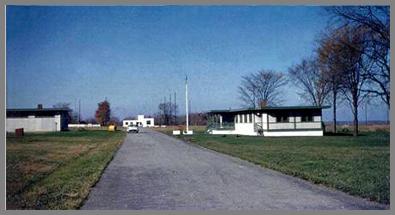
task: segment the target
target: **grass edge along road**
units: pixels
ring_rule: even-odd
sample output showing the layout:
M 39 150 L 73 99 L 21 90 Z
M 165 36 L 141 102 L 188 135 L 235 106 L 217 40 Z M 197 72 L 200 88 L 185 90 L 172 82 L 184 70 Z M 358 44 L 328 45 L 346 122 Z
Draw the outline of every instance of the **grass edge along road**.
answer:
M 102 173 L 111 160 L 123 141 L 126 133 L 121 131 L 112 132 L 104 131 L 94 131 L 77 131 L 57 132 L 39 133 L 35 134 L 31 133 L 27 133 L 24 137 L 14 137 L 11 135 L 7 135 L 7 168 L 6 172 L 7 180 L 7 209 L 78 209 L 87 197 L 92 186 L 99 180 Z
M 390 200 L 390 155 L 389 146 L 390 142 L 389 137 L 389 131 L 362 132 L 360 137 L 354 137 L 346 135 L 342 136 L 307 137 L 261 137 L 245 136 L 223 135 L 210 135 L 204 133 L 205 128 L 199 127 L 192 127 L 194 130 L 194 135 L 190 136 L 176 136 L 179 138 L 190 143 L 195 144 L 219 152 L 240 158 L 248 161 L 289 175 L 294 176 L 307 180 L 316 184 L 320 184 L 343 191 L 347 193 L 374 201 L 385 204 L 389 204 Z M 156 130 L 172 136 L 170 127 L 166 128 L 156 128 Z

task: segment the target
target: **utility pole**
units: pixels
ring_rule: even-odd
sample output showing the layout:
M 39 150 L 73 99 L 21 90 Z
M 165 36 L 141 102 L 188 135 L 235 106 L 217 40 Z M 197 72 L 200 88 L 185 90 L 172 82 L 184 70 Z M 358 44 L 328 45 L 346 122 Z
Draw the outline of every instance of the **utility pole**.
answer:
M 79 99 L 79 124 L 81 121 L 81 99 Z
M 186 101 L 185 99 L 186 105 L 186 130 L 187 134 L 189 130 L 189 118 L 188 113 L 189 115 L 188 110 L 188 84 L 187 82 L 188 80 L 186 75 L 185 84 L 185 89 Z
M 172 119 L 172 109 L 171 96 L 171 92 L 169 95 L 170 100 L 169 98 L 170 102 L 169 100 L 169 125 L 173 123 L 171 123 Z
M 191 106 L 191 101 L 189 98 L 188 103 L 189 108 L 188 112 L 191 113 L 192 113 L 191 109 L 192 111 Z M 195 125 L 193 123 L 192 124 L 193 118 L 191 121 L 191 125 Z
M 164 96 L 163 112 L 163 124 L 166 124 L 166 107 L 167 109 L 166 104 L 166 96 Z
M 77 99 L 75 98 L 74 106 L 73 115 L 73 121 L 76 120 L 74 116 L 75 116 L 75 112 L 77 111 Z
M 176 111 L 177 113 L 176 99 L 176 92 L 174 92 L 174 124 L 177 125 L 177 118 Z

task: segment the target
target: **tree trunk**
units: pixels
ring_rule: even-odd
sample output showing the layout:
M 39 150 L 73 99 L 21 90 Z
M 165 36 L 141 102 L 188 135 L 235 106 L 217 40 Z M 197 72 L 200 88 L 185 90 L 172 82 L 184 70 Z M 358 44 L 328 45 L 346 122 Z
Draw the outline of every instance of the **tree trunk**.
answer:
M 337 133 L 337 129 L 336 125 L 337 123 L 336 116 L 336 102 L 337 92 L 335 91 L 333 91 L 333 132 L 336 133 Z
M 387 125 L 390 125 L 390 117 L 389 119 L 390 111 L 390 107 L 388 104 L 387 108 L 388 106 L 387 111 Z
M 358 102 L 356 98 L 353 99 L 354 116 L 353 126 L 354 126 L 353 136 L 358 136 Z

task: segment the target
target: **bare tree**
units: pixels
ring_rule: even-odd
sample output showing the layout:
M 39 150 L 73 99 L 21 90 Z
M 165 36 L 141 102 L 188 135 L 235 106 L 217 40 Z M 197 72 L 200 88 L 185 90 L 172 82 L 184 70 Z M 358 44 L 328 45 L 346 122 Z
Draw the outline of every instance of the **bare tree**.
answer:
M 371 62 L 370 60 L 363 57 L 364 41 L 364 28 L 357 28 L 346 26 L 337 30 L 333 38 L 339 46 L 341 51 L 336 52 L 338 61 L 338 63 L 342 69 L 342 93 L 350 105 L 353 113 L 353 122 L 354 128 L 353 135 L 358 136 L 358 108 L 366 94 L 363 89 L 364 84 L 366 84 L 367 79 L 366 73 L 370 70 Z
M 158 107 L 159 108 L 159 112 L 157 115 L 157 116 L 162 123 L 168 125 L 173 124 L 174 117 L 173 113 L 175 113 L 177 109 L 177 105 L 173 104 L 175 103 L 167 102 L 162 102 L 164 103 L 160 103 Z
M 190 121 L 190 124 L 193 125 L 207 125 L 207 117 L 208 117 L 206 113 L 202 113 L 198 112 L 196 113 L 191 113 L 189 117 Z
M 390 109 L 390 10 L 389 6 L 360 6 L 358 7 L 346 6 L 329 7 L 328 10 L 333 16 L 335 20 L 343 26 L 350 26 L 356 29 L 364 29 L 364 33 L 365 35 L 362 42 L 365 48 L 360 50 L 362 55 L 370 59 L 373 63 L 371 66 L 369 71 L 364 74 L 369 84 L 363 90 L 381 98 L 387 105 Z
M 339 93 L 340 93 L 343 81 L 343 70 L 341 62 L 338 53 L 341 52 L 341 47 L 339 43 L 335 39 L 336 35 L 336 31 L 332 31 L 327 34 L 325 34 L 320 38 L 319 42 L 319 46 L 317 50 L 318 59 L 318 63 L 320 68 L 323 73 L 323 79 L 329 84 L 330 95 L 332 99 L 333 113 L 333 132 L 336 133 L 337 129 L 336 124 L 337 126 L 337 113 L 336 115 Z
M 241 85 L 238 87 L 240 96 L 240 98 L 246 106 L 250 107 L 255 109 L 257 105 L 256 106 L 257 98 L 257 88 L 251 74 L 250 75 L 242 77 Z
M 299 95 L 308 102 L 313 105 L 318 106 L 323 106 L 330 91 L 329 84 L 324 80 L 323 73 L 315 59 L 303 59 L 301 63 L 295 65 L 289 69 L 290 78 L 293 80 L 296 85 L 300 90 Z
M 239 92 L 241 100 L 248 106 L 252 108 L 261 107 L 264 103 L 268 105 L 274 106 L 280 104 L 282 100 L 279 95 L 280 95 L 280 88 L 287 84 L 287 80 L 283 73 L 277 72 L 270 70 L 264 70 L 254 73 L 242 77 L 242 81 L 239 87 Z

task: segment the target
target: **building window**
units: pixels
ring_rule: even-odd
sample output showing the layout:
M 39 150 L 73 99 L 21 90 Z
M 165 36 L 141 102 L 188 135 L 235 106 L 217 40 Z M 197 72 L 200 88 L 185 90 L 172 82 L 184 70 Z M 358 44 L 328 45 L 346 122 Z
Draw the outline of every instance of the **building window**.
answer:
M 128 125 L 128 122 L 125 122 L 125 125 Z
M 147 125 L 151 125 L 151 121 L 149 119 L 147 122 Z
M 281 123 L 289 122 L 289 117 L 287 116 L 277 116 L 276 118 L 276 122 Z
M 252 115 L 254 114 L 249 114 L 249 122 L 252 123 Z
M 306 116 L 302 116 L 301 119 L 302 122 L 313 122 L 313 116 L 311 115 L 304 115 Z
M 248 121 L 247 114 L 244 114 L 244 123 L 247 123 Z

